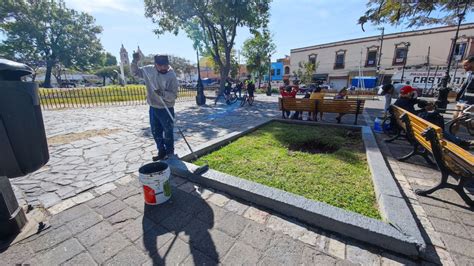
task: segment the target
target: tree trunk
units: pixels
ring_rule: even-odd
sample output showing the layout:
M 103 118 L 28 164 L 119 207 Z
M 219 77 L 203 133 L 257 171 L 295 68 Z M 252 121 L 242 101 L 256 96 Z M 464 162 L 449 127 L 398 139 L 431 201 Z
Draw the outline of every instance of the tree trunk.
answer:
M 47 63 L 45 77 L 44 84 L 43 84 L 45 88 L 51 88 L 51 81 L 52 69 L 54 65 L 53 61 L 52 60 L 48 60 Z
M 258 74 L 258 89 L 262 88 L 261 87 L 261 77 L 262 77 L 260 68 L 259 67 Z
M 106 77 L 104 75 L 103 77 L 103 86 L 105 86 L 106 81 Z

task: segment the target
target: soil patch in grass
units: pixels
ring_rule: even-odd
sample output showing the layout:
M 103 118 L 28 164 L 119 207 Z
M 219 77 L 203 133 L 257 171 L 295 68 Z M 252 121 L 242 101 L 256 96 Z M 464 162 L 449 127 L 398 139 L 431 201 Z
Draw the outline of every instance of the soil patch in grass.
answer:
M 360 132 L 339 127 L 299 125 L 273 122 L 199 159 L 194 163 L 202 165 L 208 162 L 211 168 L 225 173 L 297 194 L 313 200 L 320 201 L 374 218 L 380 219 L 375 197 L 370 171 L 368 167 L 364 146 Z

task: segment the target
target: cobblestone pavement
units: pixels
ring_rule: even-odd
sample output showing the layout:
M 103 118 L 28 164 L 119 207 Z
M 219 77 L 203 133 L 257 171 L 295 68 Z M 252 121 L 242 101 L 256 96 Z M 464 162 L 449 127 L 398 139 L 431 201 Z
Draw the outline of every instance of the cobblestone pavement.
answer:
M 157 153 L 155 144 L 150 131 L 148 119 L 148 106 L 143 105 L 135 106 L 116 106 L 48 111 L 43 112 L 47 136 L 49 140 L 50 160 L 43 168 L 29 175 L 12 180 L 19 198 L 34 206 L 41 204 L 47 208 L 86 191 L 111 187 L 111 183 L 132 173 L 136 173 L 141 165 L 151 160 L 152 156 Z M 198 108 L 194 102 L 178 103 L 175 109 L 177 116 L 177 124 L 183 131 L 192 147 L 197 147 L 212 139 L 224 136 L 232 132 L 240 132 L 277 116 L 276 97 L 269 97 L 262 95 L 258 95 L 254 106 L 246 106 L 242 108 L 235 104 L 231 106 L 221 104 Z M 176 131 L 175 136 L 175 148 L 178 155 L 186 154 L 188 150 L 182 138 Z
M 219 263 L 226 265 L 294 265 L 298 264 L 313 265 L 412 265 L 416 263 L 407 259 L 309 227 L 282 216 L 278 216 L 257 207 L 209 189 L 201 188 L 178 177 L 171 177 L 173 189 L 172 198 L 165 204 L 145 207 L 141 190 L 136 178 L 114 183 L 116 188 L 98 197 L 80 204 L 53 216 L 50 220 L 51 227 L 40 234 L 14 245 L 0 254 L 0 264 L 61 265 L 178 265 L 215 265 Z
M 407 199 L 410 203 L 413 213 L 415 213 L 427 241 L 430 244 L 428 252 L 436 252 L 444 264 L 469 265 L 474 265 L 474 208 L 468 206 L 458 195 L 454 190 L 448 189 L 443 189 L 439 190 L 427 197 L 419 196 L 414 193 L 415 189 L 421 188 L 424 189 L 432 187 L 439 182 L 441 176 L 439 171 L 434 167 L 428 165 L 424 159 L 418 156 L 413 157 L 404 162 L 394 159 L 407 154 L 411 151 L 411 147 L 407 141 L 400 140 L 390 143 L 382 142 L 386 137 L 381 134 L 376 134 L 380 147 L 386 158 L 398 183 L 402 189 Z M 370 116 L 371 122 L 380 112 L 382 101 L 380 102 L 371 102 L 365 109 Z M 449 183 L 457 184 L 457 181 L 450 177 Z M 473 195 L 474 189 L 471 189 L 471 196 Z

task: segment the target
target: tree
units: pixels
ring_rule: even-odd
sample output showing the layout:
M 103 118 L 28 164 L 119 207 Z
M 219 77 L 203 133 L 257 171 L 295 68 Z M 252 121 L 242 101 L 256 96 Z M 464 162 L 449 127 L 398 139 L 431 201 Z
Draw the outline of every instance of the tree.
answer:
M 112 82 L 114 85 L 118 76 L 119 71 L 120 71 L 118 66 L 106 66 L 108 67 L 104 67 L 96 71 L 95 74 L 96 75 L 103 78 L 103 86 L 105 86 L 106 80 L 106 78 L 109 78 Z
M 307 84 L 308 84 L 313 82 L 313 75 L 317 68 L 319 64 L 319 62 L 318 61 L 315 65 L 311 62 L 307 61 L 307 62 L 302 61 L 298 63 L 299 69 L 295 72 L 294 70 L 293 74 L 298 77 L 301 81 L 302 83 Z
M 0 4 L 0 30 L 6 35 L 6 39 L 0 45 L 0 54 L 17 61 L 24 61 L 28 58 L 40 59 L 45 62 L 46 68 L 44 85 L 51 88 L 51 74 L 54 66 L 59 63 L 68 68 L 74 68 L 81 70 L 93 69 L 94 65 L 100 65 L 100 54 L 102 47 L 97 35 L 103 31 L 101 27 L 95 25 L 95 20 L 91 15 L 66 8 L 64 0 L 2 0 Z M 13 54 L 7 52 L 13 50 Z
M 247 60 L 247 68 L 250 73 L 257 73 L 259 81 L 259 87 L 260 87 L 262 75 L 267 72 L 269 67 L 269 56 L 275 52 L 276 47 L 272 40 L 271 35 L 267 29 L 263 29 L 262 33 L 257 31 L 254 34 L 253 38 L 247 39 L 244 43 L 242 50 L 242 54 Z
M 101 66 L 105 67 L 106 66 L 115 66 L 117 65 L 117 61 L 116 57 L 112 55 L 112 54 L 108 52 L 105 52 L 101 54 Z
M 241 0 L 237 1 L 209 0 L 145 0 L 145 15 L 159 26 L 154 32 L 159 35 L 165 32 L 171 32 L 178 35 L 179 30 L 188 30 L 188 36 L 193 39 L 195 48 L 204 46 L 211 55 L 219 67 L 221 79 L 220 88 L 222 93 L 225 83 L 225 79 L 229 74 L 231 67 L 231 52 L 234 45 L 237 27 L 247 27 L 252 31 L 268 24 L 269 14 L 269 6 L 270 0 Z M 194 23 L 198 27 L 193 27 L 189 33 L 190 23 Z
M 365 23 L 370 22 L 374 24 L 379 24 L 388 23 L 392 25 L 396 25 L 405 20 L 407 27 L 418 27 L 433 24 L 443 24 L 452 25 L 456 23 L 457 15 L 460 11 L 459 8 L 460 4 L 469 4 L 467 11 L 473 11 L 474 7 L 470 0 L 448 0 L 426 1 L 409 1 L 387 0 L 369 0 L 367 4 L 368 8 L 364 15 L 359 18 L 358 25 L 359 23 L 364 31 L 363 27 Z M 438 13 L 433 11 L 442 11 L 442 16 Z

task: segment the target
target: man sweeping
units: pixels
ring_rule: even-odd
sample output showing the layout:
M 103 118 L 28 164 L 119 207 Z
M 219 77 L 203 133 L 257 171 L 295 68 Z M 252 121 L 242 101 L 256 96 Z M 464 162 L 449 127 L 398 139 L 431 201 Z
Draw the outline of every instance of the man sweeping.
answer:
M 131 71 L 133 75 L 143 78 L 145 81 L 147 92 L 147 102 L 150 106 L 149 111 L 149 115 L 151 131 L 157 146 L 158 152 L 158 156 L 153 156 L 152 161 L 165 160 L 174 154 L 174 137 L 173 133 L 174 121 L 174 106 L 178 91 L 178 83 L 176 75 L 174 71 L 169 64 L 169 60 L 167 55 L 156 55 L 154 58 L 154 65 L 150 65 L 139 67 L 138 63 L 141 59 L 139 53 L 134 53 L 131 65 Z

